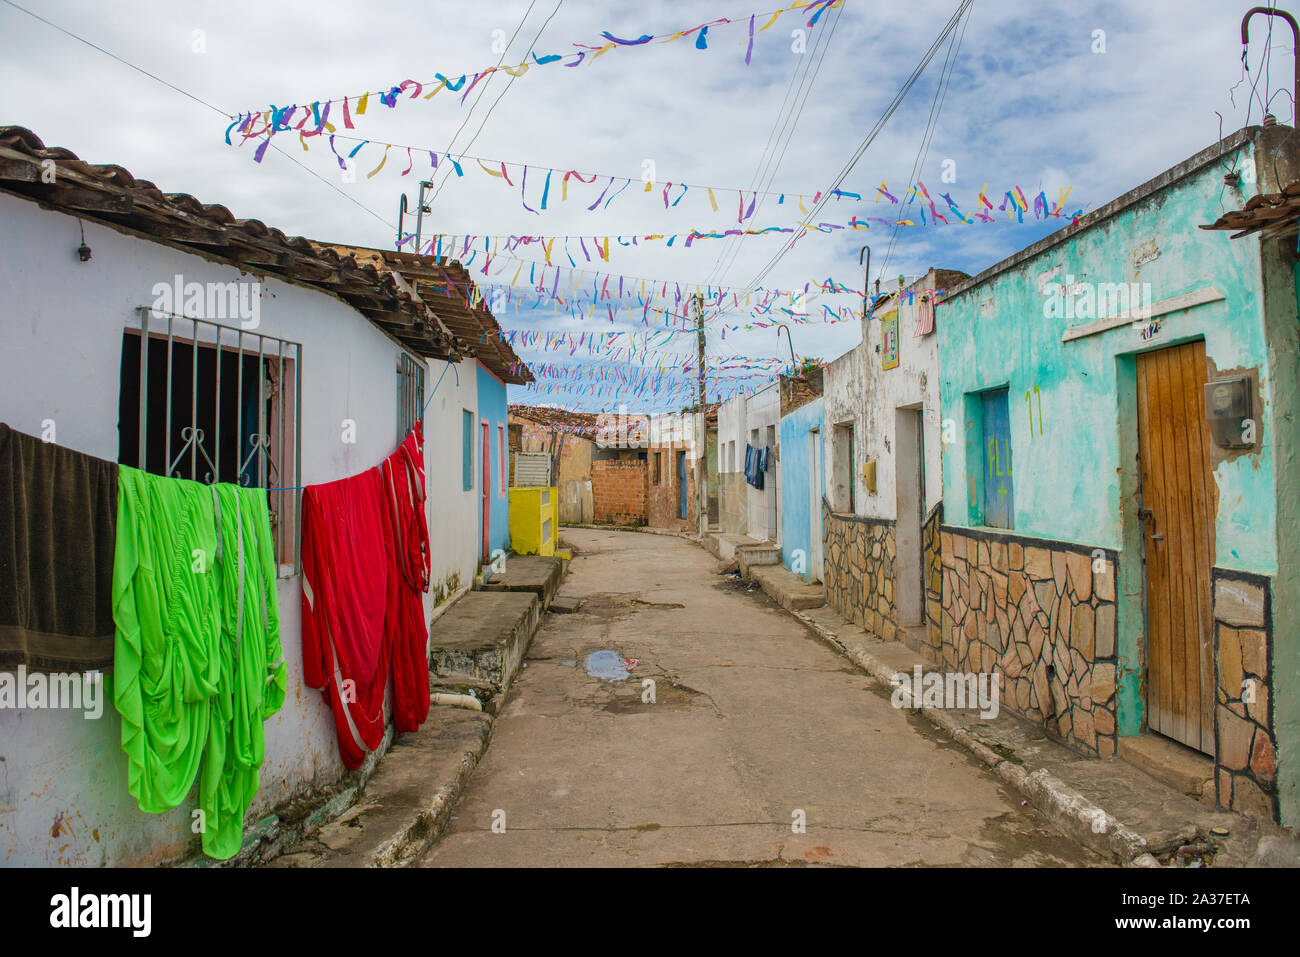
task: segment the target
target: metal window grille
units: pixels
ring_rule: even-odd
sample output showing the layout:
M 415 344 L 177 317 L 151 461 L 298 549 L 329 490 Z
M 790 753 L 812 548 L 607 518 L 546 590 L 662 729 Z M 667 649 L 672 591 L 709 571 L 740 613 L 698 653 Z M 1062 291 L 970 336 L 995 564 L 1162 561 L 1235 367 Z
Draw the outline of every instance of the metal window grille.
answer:
M 463 410 L 462 462 L 463 482 L 463 490 L 468 491 L 474 488 L 473 444 L 473 414 L 468 410 Z
M 211 483 L 222 481 L 266 490 L 277 563 L 300 570 L 302 345 L 212 321 L 160 312 L 150 307 L 139 307 L 139 329 L 128 328 L 127 335 L 135 334 L 139 343 L 125 343 L 138 349 L 138 360 L 123 353 L 124 393 L 133 384 L 138 390 L 138 421 L 130 424 L 123 408 L 121 459 L 129 464 L 128 431 L 136 431 L 135 464 L 153 473 Z M 139 373 L 135 383 L 126 382 L 128 360 Z M 161 396 L 151 379 L 166 381 Z M 156 447 L 161 418 L 162 448 Z
M 399 355 L 397 367 L 397 441 L 399 445 L 404 440 L 423 414 L 425 379 L 425 369 L 423 364 L 402 351 Z
M 508 481 L 508 457 L 506 442 L 506 430 L 504 424 L 498 424 L 498 458 L 499 478 L 498 493 L 499 497 L 505 497 L 507 493 Z

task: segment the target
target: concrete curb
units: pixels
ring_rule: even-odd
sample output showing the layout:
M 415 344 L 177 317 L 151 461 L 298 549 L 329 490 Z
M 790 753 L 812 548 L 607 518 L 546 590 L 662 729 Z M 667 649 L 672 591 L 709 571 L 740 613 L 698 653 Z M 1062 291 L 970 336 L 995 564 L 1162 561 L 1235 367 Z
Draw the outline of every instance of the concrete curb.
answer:
M 1029 771 L 1022 765 L 1000 755 L 977 740 L 948 713 L 940 709 L 913 706 L 909 691 L 904 687 L 906 707 L 919 713 L 985 764 L 999 779 L 1022 795 L 1030 804 L 1046 816 L 1058 830 L 1078 843 L 1107 857 L 1116 863 L 1127 866 L 1151 866 L 1143 858 L 1150 853 L 1147 841 L 1074 789 L 1043 769 Z M 867 674 L 889 686 L 898 671 L 868 653 L 845 646 L 836 635 L 805 614 L 793 610 L 790 613 Z
M 468 750 L 462 752 L 458 762 L 456 775 L 452 780 L 439 786 L 428 804 L 411 821 L 404 831 L 374 850 L 366 866 L 383 868 L 407 866 L 436 843 L 447 830 L 451 816 L 456 808 L 474 770 L 489 746 L 497 720 L 488 714 L 484 732 Z

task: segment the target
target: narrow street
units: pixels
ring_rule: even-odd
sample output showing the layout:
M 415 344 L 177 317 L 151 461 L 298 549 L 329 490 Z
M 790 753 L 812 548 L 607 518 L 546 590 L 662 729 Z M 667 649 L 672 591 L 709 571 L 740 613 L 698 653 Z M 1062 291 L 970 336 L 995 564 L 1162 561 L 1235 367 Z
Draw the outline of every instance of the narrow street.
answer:
M 577 614 L 547 614 L 448 832 L 426 855 L 421 866 L 702 866 L 726 864 L 864 866 L 1066 866 L 1099 864 L 1099 858 L 1058 834 L 964 751 L 943 738 L 924 719 L 891 707 L 888 688 L 864 675 L 763 595 L 716 571 L 718 564 L 706 551 L 678 537 L 567 528 L 563 536 L 575 553 L 561 596 L 582 601 Z M 611 681 L 588 673 L 608 661 L 633 660 L 628 677 Z M 653 679 L 654 703 L 644 701 L 646 679 Z

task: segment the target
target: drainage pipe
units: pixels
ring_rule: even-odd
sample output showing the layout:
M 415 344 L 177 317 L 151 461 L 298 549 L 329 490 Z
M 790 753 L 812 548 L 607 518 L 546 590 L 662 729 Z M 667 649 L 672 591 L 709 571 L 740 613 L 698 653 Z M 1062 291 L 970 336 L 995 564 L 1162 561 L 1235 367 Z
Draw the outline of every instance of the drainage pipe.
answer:
M 483 709 L 480 701 L 473 695 L 438 692 L 430 694 L 430 700 L 432 704 L 446 705 L 468 709 L 481 712 Z

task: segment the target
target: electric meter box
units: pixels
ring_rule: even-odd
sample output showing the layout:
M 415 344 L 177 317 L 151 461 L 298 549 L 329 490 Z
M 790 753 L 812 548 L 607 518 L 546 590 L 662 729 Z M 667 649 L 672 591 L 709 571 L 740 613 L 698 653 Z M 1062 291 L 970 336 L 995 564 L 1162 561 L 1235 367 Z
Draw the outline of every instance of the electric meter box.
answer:
M 1252 378 L 1247 375 L 1221 378 L 1209 381 L 1204 387 L 1206 421 L 1215 443 L 1221 448 L 1248 448 L 1254 446 L 1257 426 L 1252 417 Z

